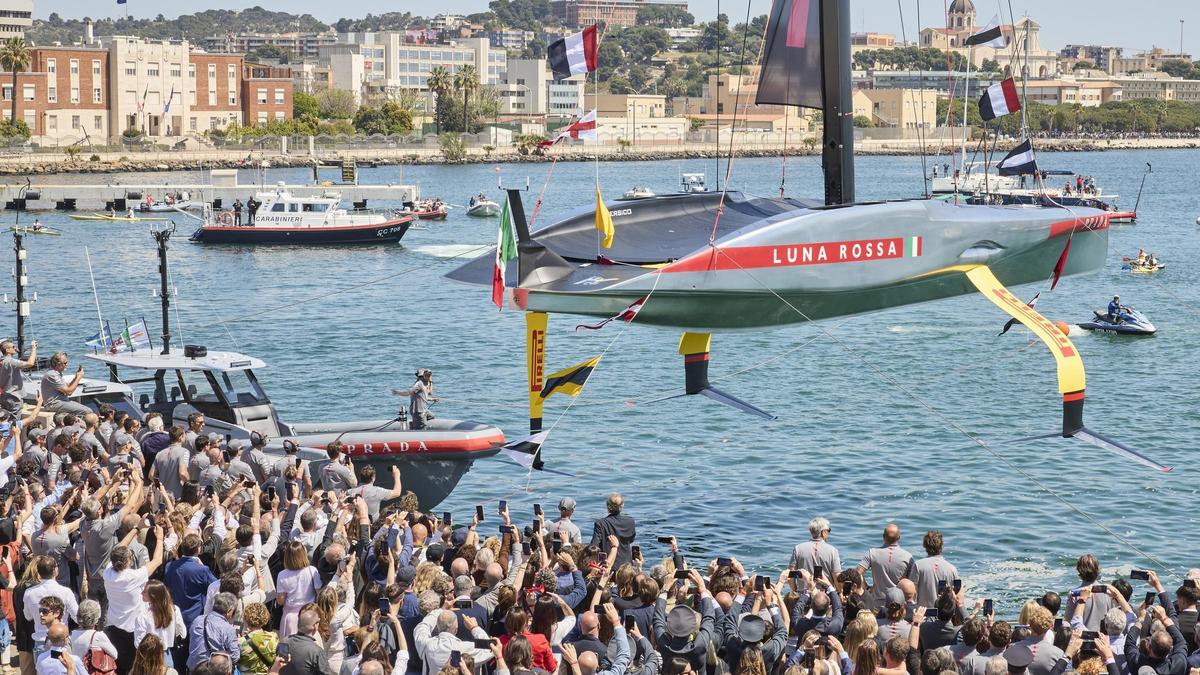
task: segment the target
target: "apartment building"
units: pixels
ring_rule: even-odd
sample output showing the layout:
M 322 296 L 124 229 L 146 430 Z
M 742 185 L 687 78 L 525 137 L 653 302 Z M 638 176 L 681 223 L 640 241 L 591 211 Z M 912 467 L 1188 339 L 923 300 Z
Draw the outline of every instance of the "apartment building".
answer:
M 505 72 L 507 58 L 505 50 L 493 48 L 488 37 L 467 38 L 442 44 L 420 44 L 406 42 L 404 32 L 387 32 L 340 33 L 338 44 L 321 48 L 321 62 L 329 65 L 331 86 L 353 92 L 360 98 L 407 88 L 428 91 L 427 83 L 430 72 L 439 65 L 454 74 L 469 64 L 475 68 L 481 85 L 499 85 Z
M 194 51 L 190 53 L 187 71 L 188 85 L 187 93 L 186 132 L 201 133 L 205 131 L 224 128 L 232 123 L 243 123 L 242 80 L 244 56 L 239 54 L 214 54 Z M 173 126 L 177 136 L 179 127 Z
M 6 39 L 14 37 L 24 37 L 24 31 L 32 27 L 32 18 L 33 4 L 32 0 L 0 0 L 0 39 Z
M 297 59 L 316 58 L 319 54 L 320 47 L 337 43 L 337 34 L 329 32 L 292 32 L 275 34 L 250 32 L 207 37 L 200 43 L 205 51 L 213 53 L 248 53 L 264 46 L 275 46 L 287 52 Z
M 283 121 L 292 118 L 293 94 L 293 82 L 291 70 L 285 67 L 277 67 L 253 63 L 243 63 L 241 99 L 244 123 L 248 125 L 264 124 L 270 121 Z
M 563 20 L 569 25 L 577 28 L 603 22 L 610 25 L 629 26 L 636 25 L 639 9 L 651 5 L 661 5 L 674 7 L 686 12 L 688 7 L 687 1 L 669 0 L 551 0 L 551 11 L 554 16 Z
M 25 118 L 33 135 L 41 137 L 44 143 L 68 144 L 90 139 L 103 144 L 109 135 L 108 52 L 100 48 L 73 46 L 69 47 L 39 47 L 31 50 L 30 73 L 45 75 L 45 84 L 35 83 L 34 123 L 30 125 L 28 113 Z

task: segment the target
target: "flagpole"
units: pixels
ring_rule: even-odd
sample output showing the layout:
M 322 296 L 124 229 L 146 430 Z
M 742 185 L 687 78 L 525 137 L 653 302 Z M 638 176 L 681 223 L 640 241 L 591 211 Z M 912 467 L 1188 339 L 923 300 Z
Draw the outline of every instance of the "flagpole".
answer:
M 965 76 L 963 107 L 963 136 L 961 166 L 961 174 L 964 181 L 966 177 L 966 148 L 968 137 L 968 108 L 970 96 L 969 91 L 969 83 L 972 60 L 973 46 L 968 46 L 966 77 Z
M 146 334 L 146 338 L 152 352 L 154 348 L 151 336 L 147 327 Z M 141 317 L 141 322 L 143 326 L 148 326 L 145 319 L 143 314 Z M 126 319 L 126 324 L 128 328 L 128 323 Z
M 102 345 L 107 349 L 111 346 L 109 336 L 105 336 L 105 327 L 101 312 L 101 310 L 91 262 L 89 249 L 85 245 L 85 256 L 87 263 L 98 318 L 98 322 Z

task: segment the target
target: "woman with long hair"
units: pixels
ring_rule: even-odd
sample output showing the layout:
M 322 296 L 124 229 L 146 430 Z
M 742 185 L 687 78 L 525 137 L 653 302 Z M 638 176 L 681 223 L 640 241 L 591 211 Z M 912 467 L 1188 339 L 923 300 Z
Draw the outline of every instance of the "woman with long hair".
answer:
M 529 640 L 520 634 L 509 638 L 505 644 L 503 650 L 504 660 L 512 675 L 550 675 L 546 670 L 535 665 L 534 651 Z
M 341 583 L 336 578 L 318 592 L 316 603 L 323 627 L 328 627 L 328 635 L 325 640 L 327 658 L 334 673 L 340 672 L 345 654 L 345 635 L 354 631 L 359 626 L 359 616 L 347 601 L 347 594 L 352 587 L 352 580 L 344 578 Z M 353 569 L 347 566 L 347 572 L 353 575 Z
M 240 658 L 238 666 L 241 673 L 269 673 L 276 658 L 276 650 L 279 640 L 277 633 L 266 629 L 272 615 L 263 603 L 253 603 L 246 606 L 243 611 L 245 631 L 240 640 Z
M 315 600 L 317 591 L 322 587 L 322 581 L 316 568 L 311 565 L 304 544 L 299 541 L 290 541 L 284 545 L 282 557 L 285 569 L 280 572 L 276 586 L 276 601 L 283 607 L 279 633 L 281 639 L 285 639 L 296 632 L 300 609 Z
M 845 635 L 844 646 L 847 654 L 853 656 L 860 645 L 867 644 L 874 645 L 877 626 L 873 615 L 869 613 L 862 613 L 847 625 Z
M 165 651 L 164 646 L 155 633 L 148 633 L 140 642 L 135 652 L 132 666 L 129 675 L 177 675 L 176 671 L 167 665 L 164 657 Z
M 743 650 L 737 668 L 733 671 L 733 675 L 766 675 L 766 668 L 760 647 L 758 644 L 747 646 Z
M 875 675 L 880 663 L 880 656 L 879 649 L 876 642 L 872 641 L 860 644 L 856 650 L 847 652 L 851 657 L 853 668 L 853 675 Z
M 168 588 L 161 581 L 151 580 L 146 585 L 142 593 L 143 604 L 134 618 L 134 643 L 140 649 L 147 635 L 152 634 L 156 636 L 159 644 L 166 652 L 165 661 L 167 666 L 174 666 L 171 651 L 177 642 L 182 642 L 186 635 L 186 629 L 181 612 L 175 604 Z
M 528 643 L 532 653 L 532 665 L 549 672 L 554 672 L 557 668 L 557 662 L 550 646 L 549 641 L 544 635 L 528 631 L 530 621 L 528 613 L 519 607 L 515 607 L 509 611 L 505 621 L 506 634 L 500 637 L 502 643 L 507 647 L 508 642 L 517 637 L 523 637 Z M 513 663 L 509 662 L 511 668 Z

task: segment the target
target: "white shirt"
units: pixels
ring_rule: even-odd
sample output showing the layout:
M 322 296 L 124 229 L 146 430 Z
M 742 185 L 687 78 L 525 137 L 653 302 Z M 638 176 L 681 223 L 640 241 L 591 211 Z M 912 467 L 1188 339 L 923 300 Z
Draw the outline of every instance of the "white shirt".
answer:
M 173 615 L 172 622 L 164 628 L 156 628 L 152 611 L 148 603 L 143 602 L 141 607 L 134 619 L 134 644 L 140 644 L 145 636 L 152 633 L 160 639 L 165 649 L 171 649 L 175 644 L 177 636 L 180 640 L 186 636 L 186 629 L 180 609 L 176 605 L 172 605 Z
M 116 660 L 118 656 L 118 651 L 109 638 L 103 631 L 90 629 L 86 630 L 78 629 L 71 633 L 70 639 L 71 643 L 71 649 L 75 656 L 82 660 L 90 649 L 100 649 Z
M 36 663 L 36 671 L 37 675 L 88 675 L 81 659 L 73 654 L 69 655 L 72 661 L 74 666 L 72 674 L 68 672 L 59 659 L 51 657 L 51 653 L 49 649 L 41 654 Z
M 148 575 L 145 569 L 127 569 L 117 573 L 110 565 L 101 573 L 109 603 L 107 618 L 108 625 L 130 632 L 134 631 L 135 620 L 139 610 L 144 604 L 142 592 L 148 580 Z
M 73 621 L 76 617 L 78 603 L 72 591 L 58 584 L 56 580 L 51 579 L 43 581 L 27 590 L 24 597 L 24 616 L 34 624 L 34 640 L 46 640 L 48 627 L 42 624 L 39 618 L 39 603 L 42 598 L 52 596 L 61 599 L 65 607 L 65 616 L 69 616 Z

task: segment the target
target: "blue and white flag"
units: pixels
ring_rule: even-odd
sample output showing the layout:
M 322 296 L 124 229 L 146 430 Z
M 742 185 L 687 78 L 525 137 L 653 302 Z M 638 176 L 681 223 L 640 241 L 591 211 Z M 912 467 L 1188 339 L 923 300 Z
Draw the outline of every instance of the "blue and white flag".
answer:
M 105 322 L 102 333 L 101 331 L 86 340 L 84 345 L 96 349 L 108 350 L 112 343 L 111 331 L 107 322 Z

